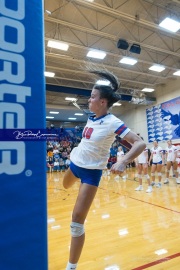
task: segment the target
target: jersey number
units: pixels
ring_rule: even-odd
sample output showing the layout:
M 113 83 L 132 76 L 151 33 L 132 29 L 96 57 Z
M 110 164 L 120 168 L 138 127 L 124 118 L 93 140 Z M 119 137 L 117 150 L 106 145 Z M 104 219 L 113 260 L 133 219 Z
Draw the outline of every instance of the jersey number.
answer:
M 86 127 L 83 133 L 83 138 L 90 139 L 91 135 L 93 131 L 93 128 L 90 128 Z

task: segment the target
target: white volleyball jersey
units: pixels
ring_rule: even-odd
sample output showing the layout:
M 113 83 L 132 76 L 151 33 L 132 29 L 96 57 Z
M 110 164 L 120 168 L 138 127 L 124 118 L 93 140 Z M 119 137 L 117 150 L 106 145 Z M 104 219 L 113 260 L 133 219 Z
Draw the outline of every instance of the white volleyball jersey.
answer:
M 171 146 L 166 148 L 165 150 L 167 155 L 167 161 L 169 161 L 173 162 L 175 159 L 175 154 L 178 150 L 176 146 L 172 145 Z
M 148 162 L 148 150 L 146 147 L 143 152 L 137 157 L 137 162 L 140 164 L 144 164 Z
M 90 116 L 84 129 L 82 139 L 78 146 L 73 149 L 70 155 L 71 161 L 76 165 L 83 168 L 92 169 L 102 169 L 106 168 L 107 163 L 109 156 L 111 146 L 114 140 L 116 135 L 118 135 L 122 138 L 131 130 L 125 126 L 123 122 L 112 114 L 107 114 L 107 115 L 97 118 L 94 116 Z
M 180 145 L 177 145 L 177 156 L 176 160 L 178 163 L 179 165 L 180 163 Z
M 157 163 L 161 161 L 162 161 L 162 156 L 161 156 L 163 153 L 163 151 L 161 147 L 159 146 L 155 148 L 156 147 L 153 147 L 151 149 L 151 153 L 153 153 L 152 163 L 153 161 L 153 163 Z
M 118 152 L 117 153 L 117 162 L 120 162 L 122 159 L 124 155 L 124 152 L 122 151 Z

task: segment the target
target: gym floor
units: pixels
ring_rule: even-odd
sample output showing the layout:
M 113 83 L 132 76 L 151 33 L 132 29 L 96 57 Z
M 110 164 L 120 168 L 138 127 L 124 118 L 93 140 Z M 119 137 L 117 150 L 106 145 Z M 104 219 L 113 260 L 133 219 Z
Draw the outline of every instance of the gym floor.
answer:
M 152 193 L 146 193 L 147 182 L 143 179 L 144 191 L 137 191 L 133 190 L 138 186 L 134 167 L 128 170 L 128 178 L 125 182 L 121 177 L 119 180 L 114 180 L 114 175 L 103 176 L 96 196 L 89 212 L 85 225 L 86 239 L 82 254 L 78 266 L 78 270 L 138 270 L 142 269 L 165 270 L 178 270 L 180 263 L 180 206 L 180 185 L 176 185 L 175 178 L 171 177 L 168 185 L 163 184 L 161 189 L 154 187 Z M 62 184 L 63 172 L 53 172 L 47 174 L 48 202 L 48 222 L 49 256 L 49 270 L 64 270 L 68 260 L 70 241 L 70 226 L 72 210 L 76 199 L 80 182 L 78 181 L 70 190 L 64 190 Z

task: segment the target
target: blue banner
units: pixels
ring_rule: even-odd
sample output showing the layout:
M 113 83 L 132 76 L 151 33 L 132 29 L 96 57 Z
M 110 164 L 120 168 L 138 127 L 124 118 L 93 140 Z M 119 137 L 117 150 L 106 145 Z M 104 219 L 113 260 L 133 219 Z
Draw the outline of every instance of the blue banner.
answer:
M 161 104 L 150 108 L 146 110 L 147 119 L 148 137 L 149 142 L 153 142 L 154 140 L 161 141 L 171 139 L 171 140 L 176 139 L 180 139 L 180 97 L 168 101 Z
M 9 270 L 19 270 L 23 269 L 30 270 L 43 270 L 47 269 L 47 223 L 45 158 L 46 154 L 45 141 L 8 141 L 4 140 L 0 140 L 0 207 L 1 211 L 0 264 L 0 269 Z M 7 0 L 1 0 L 0 3 L 0 104 L 0 129 L 45 129 L 45 93 L 44 70 L 44 61 L 43 1 Z

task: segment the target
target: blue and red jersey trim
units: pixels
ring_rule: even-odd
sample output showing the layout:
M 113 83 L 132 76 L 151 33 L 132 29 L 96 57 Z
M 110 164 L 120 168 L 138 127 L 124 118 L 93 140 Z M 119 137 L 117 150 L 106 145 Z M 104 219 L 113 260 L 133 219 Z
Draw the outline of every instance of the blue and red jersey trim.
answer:
M 114 132 L 119 135 L 121 135 L 126 129 L 127 131 L 127 127 L 123 124 Z

